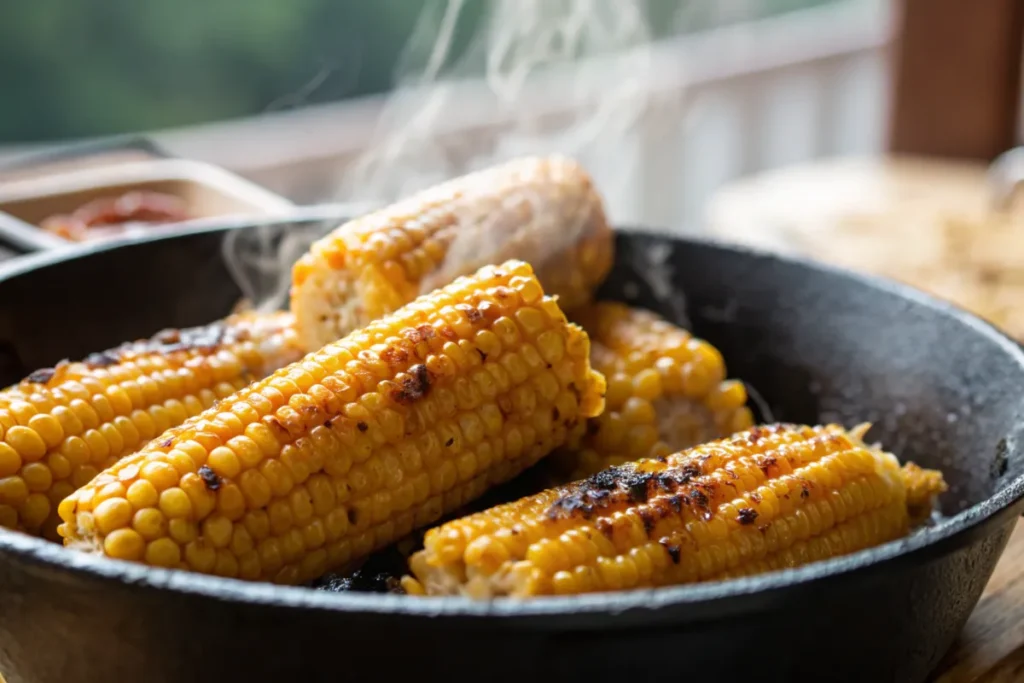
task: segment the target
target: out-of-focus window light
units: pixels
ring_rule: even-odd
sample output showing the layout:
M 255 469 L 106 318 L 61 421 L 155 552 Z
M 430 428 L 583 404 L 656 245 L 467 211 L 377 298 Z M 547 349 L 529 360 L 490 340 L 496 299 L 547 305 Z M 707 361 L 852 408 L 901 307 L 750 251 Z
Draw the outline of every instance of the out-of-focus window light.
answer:
M 0 23 L 0 71 L 5 103 L 0 110 L 0 145 L 79 138 L 191 125 L 385 92 L 393 86 L 422 13 L 442 10 L 451 0 L 431 3 L 406 0 L 177 0 L 173 2 L 140 3 L 133 0 L 36 0 L 9 4 Z M 647 0 L 643 4 L 653 40 L 836 2 L 832 0 Z M 468 45 L 493 0 L 464 0 L 451 49 L 456 54 Z

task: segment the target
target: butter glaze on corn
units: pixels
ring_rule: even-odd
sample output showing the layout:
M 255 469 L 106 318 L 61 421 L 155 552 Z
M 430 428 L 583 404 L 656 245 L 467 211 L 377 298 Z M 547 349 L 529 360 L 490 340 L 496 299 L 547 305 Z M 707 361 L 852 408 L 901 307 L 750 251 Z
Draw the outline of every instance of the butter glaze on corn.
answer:
M 163 431 L 182 422 L 245 385 L 301 357 L 289 313 L 266 314 L 237 314 L 214 324 L 181 330 L 166 330 L 150 338 L 91 355 L 81 362 L 63 362 L 52 368 L 38 370 L 18 384 L 0 391 L 0 526 L 57 539 L 57 504 L 75 489 L 88 483 L 97 473 L 138 448 Z
M 60 504 L 61 533 L 69 546 L 106 553 L 110 557 L 225 576 L 293 583 L 309 580 L 391 543 L 473 499 L 490 486 L 510 478 L 583 431 L 586 419 L 602 410 L 603 378 L 589 368 L 589 339 L 579 327 L 568 323 L 554 299 L 545 296 L 529 265 L 513 261 L 459 279 L 224 400 L 157 439 L 139 453 L 114 465 Z
M 563 449 L 557 456 L 559 470 L 568 473 L 567 480 L 580 479 L 612 466 L 642 458 L 657 457 L 747 429 L 753 425 L 753 416 L 746 404 L 748 398 L 744 384 L 737 380 L 727 380 L 724 359 L 715 347 L 649 311 L 614 302 L 599 302 L 570 312 L 571 317 L 587 331 L 591 339 L 593 367 L 607 377 L 606 411 L 589 421 L 588 432 L 579 449 Z
M 460 594 L 476 598 L 584 593 L 716 580 L 796 566 L 856 551 L 904 536 L 909 529 L 907 476 L 893 455 L 863 444 L 860 429 L 849 433 L 838 426 L 775 425 L 759 427 L 658 460 L 645 460 L 606 470 L 590 478 L 444 524 L 426 532 L 423 549 L 409 559 L 413 576 L 402 579 L 408 593 L 433 595 Z M 940 475 L 929 476 L 909 475 L 922 486 L 915 491 L 919 503 L 945 489 Z
M 290 308 L 296 316 L 301 340 L 307 350 L 315 350 L 464 274 L 470 274 L 485 265 L 516 259 L 532 263 L 547 294 L 557 296 L 564 311 L 586 303 L 612 266 L 614 243 L 601 200 L 583 167 L 571 160 L 555 156 L 543 158 L 523 158 L 448 181 L 379 211 L 348 222 L 317 242 L 294 266 Z

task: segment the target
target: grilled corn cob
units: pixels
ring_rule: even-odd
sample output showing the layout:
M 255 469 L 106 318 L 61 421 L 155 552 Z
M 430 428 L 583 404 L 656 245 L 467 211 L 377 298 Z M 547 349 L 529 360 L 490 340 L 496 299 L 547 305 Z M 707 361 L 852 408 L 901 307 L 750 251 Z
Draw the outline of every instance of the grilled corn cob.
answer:
M 409 559 L 413 576 L 402 579 L 407 592 L 419 594 L 462 594 L 477 598 L 583 593 L 713 580 L 802 565 L 876 545 L 908 533 L 908 481 L 894 456 L 862 443 L 863 427 L 849 432 L 838 426 L 761 426 L 658 460 L 645 460 L 606 470 L 591 478 L 447 523 L 426 533 L 423 548 Z M 915 492 L 921 502 L 944 489 L 940 474 L 917 480 L 928 484 Z
M 588 432 L 579 449 L 562 449 L 556 459 L 558 469 L 572 480 L 583 478 L 612 466 L 647 457 L 658 457 L 749 428 L 753 423 L 744 383 L 725 379 L 725 365 L 721 355 L 713 346 L 651 312 L 612 302 L 598 302 L 571 313 L 573 320 L 584 326 L 591 338 L 593 367 L 607 377 L 606 410 L 588 424 Z
M 319 241 L 294 265 L 291 301 L 301 340 L 308 350 L 317 349 L 427 293 L 485 265 L 516 258 L 532 263 L 543 287 L 566 311 L 585 302 L 610 269 L 613 255 L 613 239 L 601 201 L 585 171 L 577 163 L 560 157 L 521 159 L 449 181 L 375 213 L 350 221 Z
M 528 263 L 510 261 L 453 282 L 224 400 L 150 443 L 145 449 L 111 467 L 59 505 L 65 544 L 116 558 L 227 576 L 290 583 L 305 581 L 367 555 L 473 499 L 491 485 L 508 479 L 584 430 L 585 419 L 602 410 L 603 377 L 590 369 L 588 337 L 579 327 L 569 324 L 553 298 L 545 296 Z
M 66 362 L 36 372 L 0 393 L 0 525 L 57 539 L 57 504 L 75 489 L 88 483 L 97 473 L 167 429 L 213 405 L 216 400 L 301 357 L 289 313 L 265 315 L 238 314 L 211 325 L 181 330 L 166 330 L 150 338 L 89 356 L 81 362 Z

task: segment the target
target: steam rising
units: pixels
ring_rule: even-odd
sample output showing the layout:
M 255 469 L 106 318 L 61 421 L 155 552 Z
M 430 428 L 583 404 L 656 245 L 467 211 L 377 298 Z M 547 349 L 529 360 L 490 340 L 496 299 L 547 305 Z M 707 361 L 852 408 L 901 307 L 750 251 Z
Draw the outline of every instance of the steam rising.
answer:
M 493 0 L 467 47 L 456 55 L 455 36 L 467 10 L 464 0 L 428 0 L 400 63 L 397 89 L 390 95 L 365 152 L 347 169 L 335 199 L 346 202 L 390 203 L 451 178 L 519 156 L 561 154 L 576 159 L 591 173 L 614 221 L 617 210 L 627 209 L 640 169 L 642 118 L 650 105 L 652 69 L 651 36 L 642 0 Z M 336 226 L 328 223 L 308 223 L 298 227 L 269 226 L 230 235 L 223 252 L 246 298 L 262 309 L 279 309 L 286 301 L 292 263 L 315 238 Z M 451 254 L 485 254 L 489 246 L 480 241 L 503 239 L 493 229 L 452 247 Z M 498 114 L 483 128 L 467 130 L 468 111 L 479 108 Z M 664 263 L 650 276 L 663 282 L 654 290 L 669 297 L 670 266 Z M 543 201 L 535 201 L 530 214 L 542 217 L 547 213 Z M 567 225 L 562 236 L 579 231 Z
M 647 105 L 646 75 L 650 70 L 650 34 L 640 0 L 498 0 L 488 5 L 489 10 L 469 46 L 456 58 L 452 41 L 465 6 L 462 0 L 428 3 L 405 53 L 399 85 L 385 109 L 368 149 L 346 174 L 340 191 L 341 199 L 389 202 L 448 178 L 523 155 L 560 153 L 576 159 L 594 174 L 603 196 L 614 197 L 634 169 L 637 124 Z M 468 108 L 484 107 L 499 114 L 486 129 L 468 132 L 456 124 Z

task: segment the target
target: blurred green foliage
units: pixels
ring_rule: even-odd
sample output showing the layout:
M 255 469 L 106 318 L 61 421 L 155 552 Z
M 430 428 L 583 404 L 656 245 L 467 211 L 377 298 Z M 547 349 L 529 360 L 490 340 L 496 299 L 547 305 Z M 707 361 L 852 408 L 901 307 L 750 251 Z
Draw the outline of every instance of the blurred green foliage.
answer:
M 385 91 L 392 87 L 396 65 L 425 5 L 418 0 L 12 0 L 3 7 L 0 31 L 0 143 L 66 139 L 192 124 Z M 645 0 L 655 38 L 730 20 L 718 0 Z M 456 32 L 455 51 L 464 48 L 492 0 L 467 0 Z M 826 2 L 831 0 L 746 0 L 741 14 L 748 18 Z

